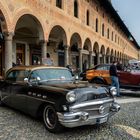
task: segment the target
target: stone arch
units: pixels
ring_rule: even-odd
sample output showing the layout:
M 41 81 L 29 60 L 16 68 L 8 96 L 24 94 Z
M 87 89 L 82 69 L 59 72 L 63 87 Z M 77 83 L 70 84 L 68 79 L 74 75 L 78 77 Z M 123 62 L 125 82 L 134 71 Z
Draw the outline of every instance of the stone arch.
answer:
M 99 53 L 99 44 L 96 42 L 95 42 L 93 47 L 93 51 L 97 53 Z
M 22 65 L 23 64 L 29 65 L 27 64 L 34 65 L 39 64 L 42 62 L 42 58 L 46 58 L 46 44 L 44 35 L 44 31 L 40 22 L 34 15 L 29 14 L 25 14 L 18 18 L 18 19 L 15 25 L 14 30 L 15 35 L 14 35 L 13 39 L 14 43 L 13 48 L 13 53 L 17 52 L 16 53 L 16 55 L 13 55 L 13 60 L 16 64 L 20 60 L 22 61 Z M 31 56 L 30 58 L 28 57 Z M 29 62 L 26 61 L 28 60 Z
M 96 42 L 95 42 L 93 47 L 94 61 L 94 65 L 96 65 L 100 63 L 99 60 L 99 44 Z
M 117 55 L 117 61 L 120 61 L 120 52 L 118 50 Z
M 110 49 L 109 46 L 106 50 L 106 55 L 110 55 Z
M 39 27 L 41 27 L 43 31 L 43 35 L 46 41 L 46 37 L 47 38 L 45 33 L 47 29 L 46 28 L 45 24 L 42 19 L 42 17 L 41 19 L 39 15 L 36 15 L 37 13 L 36 14 L 28 8 L 26 7 L 22 7 L 24 8 L 21 8 L 15 11 L 14 13 L 13 22 L 11 28 L 11 30 L 15 31 L 13 30 L 15 30 L 17 21 L 23 16 L 26 15 L 32 15 L 34 18 L 35 16 L 35 18 L 38 22 L 38 24 L 42 25 Z
M 86 40 L 84 42 L 83 50 L 92 51 L 91 40 L 88 38 L 86 38 Z
M 115 58 L 114 54 L 115 54 L 113 49 L 111 49 L 111 55 L 110 53 L 111 57 L 110 59 L 111 63 L 113 62 Z
M 2 26 L 1 24 L 2 28 L 2 32 L 7 32 L 11 30 L 9 28 L 11 27 L 11 23 L 10 14 L 8 13 L 8 9 L 6 9 L 6 7 L 4 5 L 5 2 L 3 1 L 1 2 L 0 3 L 0 17 L 2 18 L 1 21 Z
M 70 54 L 70 64 L 71 64 L 78 68 L 80 66 L 79 62 L 80 64 L 79 59 L 80 59 L 79 54 L 79 50 L 82 49 L 82 40 L 79 34 L 77 33 L 73 33 L 70 40 L 70 46 L 69 50 Z M 82 61 L 81 59 L 80 61 Z
M 48 38 L 48 41 L 50 37 L 52 37 L 58 40 L 59 40 L 59 41 L 62 40 L 64 45 L 67 45 L 67 35 L 66 35 L 66 32 L 65 29 L 61 25 L 54 25 L 51 29 L 49 33 L 49 38 Z M 55 33 L 51 36 L 51 33 Z M 55 34 L 55 35 L 54 35 Z
M 50 26 L 49 24 L 49 27 L 47 31 L 47 40 L 49 40 L 50 33 L 53 31 L 51 30 L 55 28 L 53 27 L 59 27 L 64 31 L 66 35 L 66 39 L 64 43 L 64 44 L 69 46 L 70 44 L 70 40 L 69 42 L 70 38 L 71 34 L 70 36 L 68 30 L 67 26 L 63 25 L 63 23 L 62 22 L 54 21 L 56 22 L 52 22 Z
M 66 33 L 63 27 L 59 25 L 56 25 L 52 28 L 51 29 L 48 40 L 48 54 L 49 52 L 52 56 L 53 54 L 53 60 L 54 58 L 55 65 L 61 66 L 65 66 L 65 50 L 67 47 L 67 38 Z
M 7 51 L 4 51 L 8 48 L 5 48 L 5 35 L 7 35 L 8 27 L 7 28 L 7 23 L 5 15 L 4 14 L 6 13 L 3 13 L 4 11 L 5 10 L 1 11 L 0 9 L 0 75 L 3 75 L 4 73 L 3 68 L 4 70 L 5 65 L 7 62 L 5 64 L 5 52 Z M 0 6 L 1 8 L 1 4 Z
M 80 35 L 78 34 L 80 33 L 73 33 L 70 40 L 70 46 L 74 45 L 72 44 L 77 44 L 78 49 L 82 48 L 82 40 Z
M 117 51 L 115 49 L 114 56 L 116 62 L 117 59 Z
M 102 45 L 100 51 L 101 54 L 104 55 L 105 55 L 105 49 L 104 45 Z
M 120 60 L 123 61 L 123 55 L 120 51 Z
M 110 63 L 110 48 L 108 47 L 106 51 L 106 63 Z
M 90 67 L 91 63 L 90 57 L 92 49 L 91 42 L 89 38 L 86 38 L 86 39 L 84 43 L 82 54 L 82 58 L 83 70 L 84 71 Z
M 40 22 L 34 15 L 26 14 L 25 14 L 21 16 L 18 20 L 14 29 L 16 29 L 13 31 L 15 31 L 19 28 L 18 25 L 21 20 L 29 21 L 25 23 L 21 26 L 25 26 L 24 27 L 26 26 L 30 28 L 27 30 L 31 30 L 29 29 L 33 27 L 33 25 L 31 24 L 34 23 L 36 24 L 36 28 L 33 30 L 38 30 L 39 35 L 39 39 L 42 40 L 44 40 L 44 31 Z M 29 25 L 30 20 L 32 23 L 31 22 Z
M 102 45 L 100 51 L 99 58 L 100 56 L 100 63 L 103 63 L 101 64 L 105 63 L 105 49 L 104 45 Z

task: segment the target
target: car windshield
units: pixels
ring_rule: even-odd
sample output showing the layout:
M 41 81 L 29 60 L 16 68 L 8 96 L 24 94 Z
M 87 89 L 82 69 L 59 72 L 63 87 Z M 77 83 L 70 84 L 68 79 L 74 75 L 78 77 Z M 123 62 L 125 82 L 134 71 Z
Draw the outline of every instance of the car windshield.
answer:
M 30 74 L 30 79 L 34 79 L 38 77 L 40 80 L 40 81 L 44 82 L 42 81 L 46 81 L 61 80 L 72 80 L 72 76 L 70 72 L 71 71 L 69 71 L 66 69 L 60 69 L 56 68 L 58 69 L 54 68 L 48 68 L 44 69 L 40 69 L 32 71 L 31 76 Z
M 100 66 L 96 66 L 95 69 L 98 70 L 109 70 L 110 66 L 111 65 L 98 65 Z

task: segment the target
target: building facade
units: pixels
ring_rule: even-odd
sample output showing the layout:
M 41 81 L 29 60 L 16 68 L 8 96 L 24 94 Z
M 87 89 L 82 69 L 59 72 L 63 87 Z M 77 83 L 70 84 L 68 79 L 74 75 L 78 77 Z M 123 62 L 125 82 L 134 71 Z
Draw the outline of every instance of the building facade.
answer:
M 100 63 L 109 63 L 114 60 L 120 60 L 126 65 L 129 59 L 139 59 L 139 47 L 135 39 L 129 31 L 126 26 L 121 19 L 108 0 L 41 0 L 0 0 L 0 26 L 1 24 L 0 33 L 0 75 L 2 75 L 10 68 L 15 64 L 19 63 L 19 59 L 23 65 L 30 65 L 39 64 L 46 59 L 47 54 L 49 54 L 55 66 L 60 66 L 73 65 L 78 68 L 82 71 L 86 65 L 86 69 Z

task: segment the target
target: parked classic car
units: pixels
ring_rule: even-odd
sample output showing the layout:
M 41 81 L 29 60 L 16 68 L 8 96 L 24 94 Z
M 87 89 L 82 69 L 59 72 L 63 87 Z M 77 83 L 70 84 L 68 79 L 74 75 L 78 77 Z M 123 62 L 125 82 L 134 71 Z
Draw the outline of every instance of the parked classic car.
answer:
M 85 76 L 88 81 L 94 83 L 100 83 L 107 84 L 111 84 L 111 81 L 109 73 L 109 69 L 111 64 L 102 64 L 98 65 L 91 69 L 87 70 Z M 134 87 L 138 87 L 136 88 L 140 87 L 140 70 L 128 67 L 123 70 L 116 72 L 118 73 L 119 81 L 121 86 L 124 86 L 128 88 L 131 87 L 131 88 Z
M 120 106 L 114 100 L 114 96 L 116 93 L 115 87 L 106 87 L 96 86 L 87 82 L 78 81 L 73 78 L 70 71 L 66 68 L 61 67 L 41 66 L 18 66 L 10 69 L 7 73 L 5 79 L 0 81 L 0 105 L 4 104 L 24 112 L 36 117 L 42 117 L 47 130 L 51 132 L 56 132 L 60 131 L 64 127 L 75 127 L 85 125 L 99 124 L 104 123 L 108 121 L 109 117 L 113 115 L 120 110 Z

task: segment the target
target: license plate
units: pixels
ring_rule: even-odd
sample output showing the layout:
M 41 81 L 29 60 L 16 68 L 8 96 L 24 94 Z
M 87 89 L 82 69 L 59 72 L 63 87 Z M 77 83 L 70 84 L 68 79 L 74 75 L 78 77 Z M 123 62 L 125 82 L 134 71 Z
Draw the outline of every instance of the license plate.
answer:
M 103 123 L 107 122 L 108 118 L 109 117 L 106 117 L 102 118 L 98 118 L 96 122 L 100 124 Z

